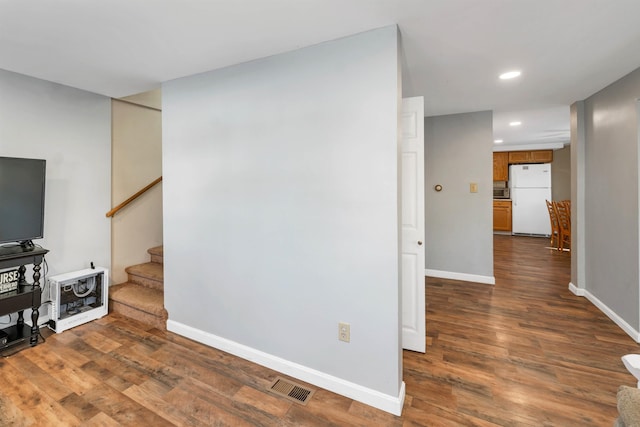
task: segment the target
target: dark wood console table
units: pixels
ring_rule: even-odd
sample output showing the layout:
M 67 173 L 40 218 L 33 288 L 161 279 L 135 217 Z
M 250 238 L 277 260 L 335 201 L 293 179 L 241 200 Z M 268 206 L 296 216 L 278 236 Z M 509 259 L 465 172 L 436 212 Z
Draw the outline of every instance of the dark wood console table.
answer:
M 37 246 L 29 248 L 18 246 L 0 247 L 0 270 L 18 266 L 18 289 L 0 294 L 0 317 L 17 312 L 18 316 L 17 324 L 1 330 L 7 335 L 7 343 L 0 346 L 0 352 L 13 345 L 28 341 L 31 346 L 37 345 L 39 332 L 38 327 L 39 310 L 41 303 L 40 270 L 44 255 L 50 251 Z M 32 326 L 24 325 L 23 311 L 30 307 L 32 311 L 31 318 Z M 33 263 L 33 281 L 30 285 L 25 278 L 26 266 Z

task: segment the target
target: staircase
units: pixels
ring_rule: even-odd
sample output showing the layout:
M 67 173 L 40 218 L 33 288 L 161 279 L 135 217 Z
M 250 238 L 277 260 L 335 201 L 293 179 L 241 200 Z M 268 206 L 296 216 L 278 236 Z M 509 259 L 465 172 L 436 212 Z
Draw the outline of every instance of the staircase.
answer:
M 164 305 L 163 280 L 163 245 L 148 250 L 151 261 L 146 263 L 130 266 L 125 269 L 128 275 L 128 282 L 111 286 L 109 290 L 109 311 L 125 316 L 150 325 L 161 330 L 166 330 L 166 323 L 168 315 Z

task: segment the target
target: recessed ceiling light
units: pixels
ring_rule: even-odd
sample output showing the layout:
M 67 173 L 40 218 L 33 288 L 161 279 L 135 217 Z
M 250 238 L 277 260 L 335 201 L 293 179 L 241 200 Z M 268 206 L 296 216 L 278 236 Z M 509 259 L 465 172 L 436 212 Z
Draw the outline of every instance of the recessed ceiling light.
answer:
M 493 143 L 499 144 L 503 143 L 503 139 L 497 139 L 493 141 L 495 142 Z
M 510 122 L 509 125 L 512 126 L 520 126 L 522 123 L 519 121 L 512 121 L 514 122 Z
M 520 76 L 521 75 L 521 71 L 514 70 L 514 71 L 505 72 L 499 76 L 500 79 L 505 80 L 512 79 Z

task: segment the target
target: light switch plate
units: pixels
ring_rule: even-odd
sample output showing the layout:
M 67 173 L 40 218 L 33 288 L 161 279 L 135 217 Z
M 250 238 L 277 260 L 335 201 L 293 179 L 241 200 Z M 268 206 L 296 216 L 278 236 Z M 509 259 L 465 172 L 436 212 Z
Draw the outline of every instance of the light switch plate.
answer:
M 342 341 L 346 342 L 350 342 L 350 325 L 349 323 L 339 322 L 339 340 Z

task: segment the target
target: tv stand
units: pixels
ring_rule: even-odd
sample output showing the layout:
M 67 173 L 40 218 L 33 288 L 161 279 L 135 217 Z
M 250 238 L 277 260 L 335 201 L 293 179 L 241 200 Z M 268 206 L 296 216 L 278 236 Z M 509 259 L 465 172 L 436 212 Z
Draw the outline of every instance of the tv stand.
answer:
M 0 345 L 0 352 L 11 346 L 28 341 L 31 346 L 37 345 L 39 332 L 38 327 L 39 310 L 41 303 L 40 271 L 44 255 L 50 251 L 39 247 L 24 248 L 19 245 L 4 247 L 0 247 L 0 270 L 18 266 L 18 286 L 16 290 L 0 294 L 0 317 L 17 312 L 18 318 L 16 325 L 1 329 L 6 336 L 5 338 L 0 332 L 0 344 L 6 337 L 6 343 Z M 25 278 L 26 266 L 33 263 L 33 281 L 30 285 Z M 31 316 L 32 326 L 24 324 L 23 311 L 28 308 L 32 310 Z

